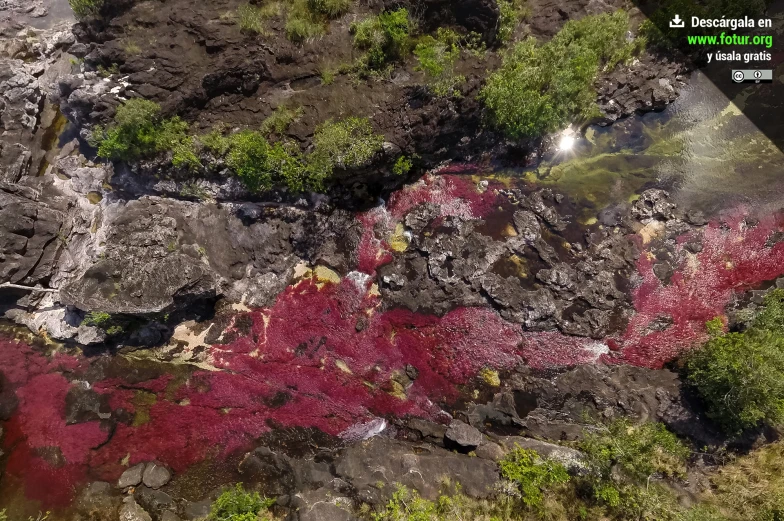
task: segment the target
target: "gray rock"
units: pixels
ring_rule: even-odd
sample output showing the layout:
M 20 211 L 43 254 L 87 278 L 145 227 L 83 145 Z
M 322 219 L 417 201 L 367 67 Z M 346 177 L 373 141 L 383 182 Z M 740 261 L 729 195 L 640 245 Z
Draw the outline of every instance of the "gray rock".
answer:
M 474 450 L 484 442 L 484 436 L 478 429 L 459 420 L 453 420 L 446 431 L 445 436 L 445 443 L 448 448 L 455 448 L 466 452 Z
M 119 521 L 152 521 L 152 517 L 139 505 L 136 502 L 132 496 L 126 497 L 120 510 Z
M 504 457 L 507 452 L 499 445 L 493 442 L 487 442 L 480 446 L 474 451 L 477 457 L 485 459 L 496 462 L 500 461 Z
M 518 447 L 535 451 L 544 459 L 555 461 L 562 464 L 569 470 L 573 472 L 579 472 L 584 471 L 586 467 L 584 454 L 577 450 L 546 442 L 522 437 L 511 436 L 498 439 L 501 448 L 506 453 L 514 450 Z
M 174 499 L 163 491 L 151 489 L 145 486 L 135 488 L 134 495 L 135 500 L 148 512 L 158 520 L 161 516 L 165 511 L 173 511 L 176 507 Z
M 107 335 L 103 329 L 91 326 L 81 325 L 77 329 L 76 338 L 77 342 L 82 345 L 91 345 L 100 344 L 106 341 Z
M 197 502 L 184 501 L 182 512 L 185 519 L 189 521 L 193 521 L 206 518 L 210 512 L 212 501 L 208 499 Z
M 123 472 L 118 481 L 118 488 L 124 488 L 139 485 L 142 481 L 143 474 L 145 467 L 145 463 L 140 463 Z
M 160 521 L 181 521 L 179 517 L 178 517 L 176 513 L 170 510 L 167 510 L 162 513 L 160 517 Z
M 445 475 L 450 477 L 454 483 L 460 483 L 465 493 L 472 497 L 485 498 L 492 494 L 495 485 L 499 480 L 496 464 L 490 461 L 452 452 L 430 445 L 413 445 L 382 437 L 376 437 L 347 448 L 338 458 L 335 463 L 335 474 L 354 488 L 360 498 L 373 504 L 384 504 L 391 496 L 395 487 L 391 486 L 378 489 L 377 482 L 398 483 L 418 491 L 427 499 L 436 499 L 441 491 L 441 478 Z
M 159 488 L 167 484 L 171 478 L 171 472 L 165 467 L 159 464 L 153 463 L 148 463 L 143 473 L 142 482 L 148 487 L 155 489 Z
M 109 519 L 116 518 L 122 499 L 112 485 L 106 482 L 92 482 L 81 492 L 76 502 L 76 507 L 78 511 L 86 514 L 97 511 L 104 512 Z

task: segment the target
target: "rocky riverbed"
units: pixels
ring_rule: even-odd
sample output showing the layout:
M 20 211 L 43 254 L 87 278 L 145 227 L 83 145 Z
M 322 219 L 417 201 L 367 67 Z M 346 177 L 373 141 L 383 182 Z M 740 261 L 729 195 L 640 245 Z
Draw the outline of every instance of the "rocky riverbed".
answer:
M 294 520 L 354 519 L 360 505 L 382 506 L 400 482 L 433 499 L 446 472 L 472 497 L 489 497 L 500 480 L 494 463 L 519 444 L 580 472 L 582 454 L 557 442 L 577 440 L 600 419 L 659 421 L 698 446 L 721 446 L 725 441 L 704 419 L 669 363 L 707 338 L 705 321 L 754 303 L 784 272 L 784 232 L 778 209 L 729 206 L 705 213 L 680 203 L 677 183 L 635 174 L 634 194 L 599 205 L 584 192 L 551 182 L 560 163 L 522 175 L 502 175 L 500 167 L 528 168 L 551 156 L 550 139 L 513 143 L 485 128 L 475 94 L 498 55 L 462 60 L 462 98 L 438 100 L 423 95 L 417 70 L 403 64 L 388 79 L 359 82 L 343 75 L 328 85 L 318 79 L 325 44 L 339 61 L 354 57 L 347 27 L 363 10 L 336 21 L 324 39 L 297 46 L 283 38 L 258 39 L 241 33 L 223 15 L 239 3 L 175 1 L 160 4 L 127 2 L 99 22 L 29 29 L 18 4 L 0 5 L 8 19 L 0 36 L 0 312 L 33 334 L 5 324 L 0 332 L 0 503 L 15 517 L 52 509 L 54 519 L 174 520 L 203 518 L 223 485 L 241 481 L 276 499 L 274 513 Z M 136 95 L 160 102 L 167 114 L 180 114 L 197 129 L 258 124 L 285 100 L 304 107 L 304 116 L 286 132 L 307 150 L 317 123 L 349 113 L 369 113 L 388 150 L 403 151 L 421 162 L 409 176 L 394 176 L 380 164 L 344 174 L 346 183 L 328 194 L 251 196 L 236 180 L 216 172 L 196 180 L 175 172 L 165 159 L 130 165 L 98 161 L 84 139 L 93 125 L 106 123 L 122 100 Z M 604 124 L 669 105 L 686 86 L 688 65 L 647 54 L 595 82 Z M 424 3 L 422 23 L 477 32 L 492 49 L 500 11 L 494 0 Z M 520 31 L 548 39 L 569 19 L 621 7 L 620 3 L 571 2 L 564 6 L 536 0 Z M 385 2 L 361 8 L 378 12 Z

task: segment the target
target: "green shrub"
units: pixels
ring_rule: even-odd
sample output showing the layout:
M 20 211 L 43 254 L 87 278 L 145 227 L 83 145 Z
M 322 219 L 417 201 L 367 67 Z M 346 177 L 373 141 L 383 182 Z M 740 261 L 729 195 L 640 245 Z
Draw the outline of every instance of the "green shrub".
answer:
M 465 77 L 455 74 L 454 69 L 455 63 L 461 54 L 458 46 L 459 36 L 451 30 L 442 28 L 438 30 L 437 37 L 425 36 L 415 48 L 414 53 L 419 63 L 416 69 L 425 72 L 428 84 L 435 95 L 441 97 L 447 97 L 459 94 L 457 86 L 465 81 Z
M 392 170 L 394 174 L 400 176 L 408 174 L 411 170 L 413 166 L 413 161 L 407 156 L 404 155 L 397 158 Z
M 412 28 L 407 9 L 401 8 L 394 11 L 389 11 L 351 24 L 351 32 L 354 37 L 354 45 L 358 48 L 366 51 L 364 58 L 364 66 L 371 70 L 381 70 L 390 62 L 405 56 L 410 50 L 410 35 Z
M 563 465 L 548 460 L 542 461 L 536 452 L 518 447 L 499 462 L 500 471 L 502 476 L 516 485 L 522 496 L 523 503 L 530 508 L 538 508 L 543 504 L 546 492 L 554 486 L 569 482 L 569 476 Z
M 382 149 L 383 141 L 383 136 L 374 134 L 370 120 L 366 118 L 350 117 L 336 121 L 327 121 L 316 129 L 314 136 L 314 149 L 310 159 L 317 172 L 321 170 L 327 170 L 331 173 L 332 168 L 336 166 L 350 168 L 366 165 Z
M 714 420 L 728 433 L 733 433 L 765 423 L 776 425 L 784 424 L 784 339 L 782 317 L 784 313 L 784 290 L 775 290 L 766 297 L 764 310 L 760 313 L 745 332 L 714 336 L 701 349 L 693 351 L 685 357 L 685 369 L 688 380 L 700 395 L 707 408 L 707 416 Z
M 586 461 L 593 474 L 580 480 L 592 491 L 594 501 L 605 508 L 614 519 L 677 520 L 681 510 L 673 493 L 664 487 L 650 482 L 652 477 L 681 477 L 685 475 L 687 460 L 690 450 L 660 423 L 650 423 L 634 426 L 625 419 L 620 419 L 586 434 L 578 446 L 586 456 Z
M 407 488 L 399 485 L 391 500 L 387 504 L 385 509 L 373 516 L 374 521 L 431 521 L 437 519 L 437 509 L 435 503 L 421 498 L 417 491 L 412 491 Z
M 69 0 L 69 4 L 77 19 L 81 20 L 98 15 L 103 5 L 104 0 Z
M 518 25 L 527 17 L 529 12 L 525 4 L 525 0 L 498 0 L 498 3 L 500 15 L 499 20 L 498 39 L 503 43 L 509 41 L 513 35 Z
M 601 67 L 611 68 L 621 61 L 629 58 L 638 48 L 638 42 L 627 43 L 628 15 L 621 10 L 612 14 L 603 14 L 567 22 L 560 32 L 549 42 L 539 46 L 532 37 L 520 43 L 504 55 L 502 67 L 490 77 L 479 95 L 489 110 L 491 122 L 510 137 L 515 138 L 539 135 L 561 129 L 575 118 L 587 120 L 597 115 L 596 96 L 593 83 Z
M 435 501 L 426 500 L 415 491 L 398 484 L 392 497 L 380 511 L 369 516 L 375 521 L 452 521 L 457 520 L 486 521 L 496 521 L 512 519 L 511 510 L 502 500 L 490 502 L 471 498 L 463 494 L 459 485 L 452 487 L 447 483 L 442 483 L 442 492 Z
M 237 8 L 238 22 L 241 30 L 259 34 L 265 34 L 266 30 L 264 24 L 264 17 L 261 8 L 250 4 L 243 4 Z
M 163 151 L 172 151 L 175 166 L 187 166 L 191 169 L 200 165 L 195 153 L 193 139 L 187 135 L 188 125 L 177 117 L 166 119 L 160 118 L 160 105 L 144 99 L 131 99 L 118 107 L 113 121 L 107 128 L 95 127 L 90 142 L 98 147 L 98 156 L 116 160 L 131 161 L 150 156 Z
M 262 498 L 257 491 L 252 493 L 244 491 L 241 484 L 237 484 L 235 488 L 227 490 L 218 497 L 213 504 L 208 519 L 211 521 L 257 521 L 257 517 L 259 513 L 269 508 L 275 503 L 275 499 Z
M 230 140 L 223 135 L 222 128 L 215 128 L 209 133 L 198 138 L 202 145 L 208 150 L 218 157 L 222 157 L 228 152 L 230 145 Z
M 280 105 L 270 116 L 265 119 L 261 126 L 262 132 L 270 134 L 269 133 L 281 134 L 285 132 L 291 124 L 301 118 L 304 112 L 303 107 L 289 108 Z
M 308 0 L 308 7 L 314 12 L 322 14 L 330 18 L 336 18 L 344 14 L 349 11 L 352 5 L 352 0 Z
M 271 147 L 263 135 L 256 131 L 246 130 L 229 136 L 230 144 L 227 159 L 227 164 L 241 180 L 248 189 L 255 192 L 272 187 L 275 173 L 268 162 Z
M 686 460 L 690 453 L 689 449 L 661 423 L 646 423 L 635 427 L 626 420 L 617 420 L 595 432 L 587 432 L 579 447 L 588 457 L 588 462 L 601 476 L 608 477 L 613 468 L 617 468 L 628 478 L 636 482 L 646 482 L 650 476 L 659 475 L 670 477 L 682 476 L 685 472 Z
M 227 152 L 226 163 L 250 191 L 257 192 L 270 189 L 276 186 L 284 186 L 296 192 L 308 189 L 321 189 L 324 178 L 314 175 L 307 167 L 297 145 L 281 142 L 270 144 L 260 132 L 245 130 L 225 138 L 227 143 L 225 148 Z

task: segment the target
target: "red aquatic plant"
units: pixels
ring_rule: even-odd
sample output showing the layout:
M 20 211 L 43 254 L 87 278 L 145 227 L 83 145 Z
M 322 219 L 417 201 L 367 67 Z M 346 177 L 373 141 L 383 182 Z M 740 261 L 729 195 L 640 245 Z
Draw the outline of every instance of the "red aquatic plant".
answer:
M 633 300 L 636 313 L 631 317 L 624 333 L 618 341 L 622 347 L 621 361 L 647 367 L 658 368 L 678 356 L 681 352 L 706 340 L 705 322 L 717 316 L 723 315 L 733 293 L 751 288 L 762 282 L 772 280 L 784 273 L 784 243 L 771 241 L 774 233 L 782 231 L 781 217 L 775 215 L 764 217 L 751 227 L 744 219 L 745 212 L 737 212 L 726 217 L 723 223 L 714 222 L 695 234 L 704 247 L 697 255 L 687 254 L 685 247 L 687 236 L 678 241 L 677 252 L 683 260 L 667 285 L 662 283 L 653 272 L 653 255 L 644 250 L 637 264 L 643 282 L 633 291 Z M 659 317 L 668 317 L 673 323 L 664 330 L 651 330 L 650 324 Z

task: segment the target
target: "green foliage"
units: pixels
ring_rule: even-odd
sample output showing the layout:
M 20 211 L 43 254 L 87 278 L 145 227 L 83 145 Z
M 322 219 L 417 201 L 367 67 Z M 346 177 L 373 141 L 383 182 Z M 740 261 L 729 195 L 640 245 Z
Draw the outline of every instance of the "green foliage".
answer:
M 385 509 L 373 516 L 374 521 L 431 521 L 437 518 L 437 511 L 435 503 L 424 499 L 416 492 L 399 485 L 391 500 L 387 504 Z
M 201 186 L 197 182 L 193 181 L 190 181 L 183 184 L 179 191 L 179 195 L 184 198 L 188 198 L 197 199 L 203 201 L 207 201 L 210 197 L 209 193 Z
M 291 124 L 301 118 L 304 112 L 303 107 L 289 108 L 280 105 L 269 117 L 265 119 L 261 126 L 262 132 L 267 133 L 281 134 L 285 132 Z
M 105 312 L 88 312 L 82 322 L 83 325 L 95 327 L 99 328 L 105 331 L 108 336 L 114 336 L 124 332 L 124 327 L 118 323 L 114 317 Z
M 221 157 L 225 155 L 228 151 L 230 146 L 230 140 L 223 135 L 222 128 L 215 128 L 209 133 L 198 138 L 202 145 L 215 155 Z
M 336 18 L 344 14 L 350 10 L 352 4 L 352 0 L 308 0 L 308 7 L 314 12 L 322 14 L 330 18 Z
M 115 336 L 123 333 L 124 329 L 121 325 L 112 325 L 105 330 L 107 335 L 110 336 Z
M 108 313 L 104 312 L 88 312 L 82 322 L 83 325 L 102 328 L 106 327 L 110 324 L 112 320 L 112 316 Z
M 401 8 L 394 11 L 388 11 L 352 24 L 351 31 L 354 36 L 354 45 L 358 48 L 366 51 L 363 66 L 370 70 L 381 70 L 389 63 L 406 55 L 410 49 L 410 35 L 412 28 L 407 9 Z
M 195 153 L 193 138 L 187 135 L 188 125 L 177 117 L 166 119 L 160 118 L 160 105 L 144 99 L 131 99 L 118 107 L 113 123 L 106 128 L 95 127 L 90 142 L 98 147 L 98 156 L 111 159 L 129 161 L 140 159 L 164 151 L 172 151 L 173 155 L 172 161 L 175 166 L 193 168 L 201 166 Z
M 452 487 L 444 484 L 442 492 L 436 501 L 430 501 L 423 498 L 415 490 L 411 490 L 401 485 L 397 485 L 396 491 L 381 511 L 375 513 L 370 516 L 373 521 L 452 521 L 456 520 L 487 521 L 499 521 L 503 519 L 512 519 L 511 510 L 501 501 L 490 502 L 473 499 L 468 497 L 462 493 L 459 485 Z
M 288 19 L 285 27 L 287 38 L 294 42 L 301 42 L 324 34 L 324 29 L 322 25 L 317 22 L 313 22 L 307 18 L 301 17 L 292 17 Z
M 465 77 L 456 75 L 454 71 L 455 63 L 460 55 L 460 48 L 458 47 L 459 37 L 455 32 L 447 29 L 439 28 L 436 39 L 431 36 L 425 36 L 415 48 L 414 53 L 419 63 L 416 69 L 424 72 L 428 81 L 428 85 L 436 96 L 443 97 L 455 96 L 459 94 L 457 86 L 465 81 Z
M 259 513 L 267 509 L 275 503 L 275 499 L 262 498 L 257 491 L 252 493 L 244 491 L 241 484 L 237 484 L 234 489 L 229 489 L 222 493 L 215 501 L 212 506 L 208 519 L 211 521 L 256 521 Z
M 586 461 L 594 476 L 581 479 L 593 491 L 593 500 L 598 504 L 604 506 L 615 519 L 676 520 L 681 511 L 673 494 L 665 488 L 649 481 L 653 477 L 681 477 L 685 475 L 687 460 L 690 450 L 660 423 L 646 423 L 635 427 L 626 420 L 620 419 L 586 434 L 579 447 L 586 455 Z
M 269 143 L 262 133 L 250 130 L 244 130 L 225 138 L 226 162 L 229 167 L 250 191 L 258 192 L 270 189 L 276 186 L 284 186 L 293 191 L 297 192 L 309 189 L 319 189 L 323 187 L 323 181 L 328 176 L 312 170 L 301 154 L 297 145 L 286 142 Z M 219 148 L 224 149 L 223 140 L 215 139 Z
M 564 466 L 559 463 L 541 460 L 536 452 L 518 447 L 499 462 L 500 471 L 502 476 L 516 485 L 521 493 L 523 502 L 528 508 L 539 508 L 544 502 L 544 493 L 553 486 L 563 484 L 569 481 L 569 476 Z
M 249 130 L 245 130 L 230 136 L 230 141 L 227 159 L 227 164 L 242 181 L 248 189 L 255 192 L 272 187 L 275 172 L 272 170 L 272 166 L 268 160 L 270 155 L 271 147 L 265 138 L 261 133 Z
M 784 290 L 774 290 L 766 297 L 763 309 L 745 332 L 713 336 L 702 348 L 686 355 L 685 368 L 687 378 L 700 395 L 707 407 L 707 416 L 715 420 L 727 433 L 733 433 L 765 423 L 778 426 L 784 422 L 784 323 Z
M 350 117 L 336 121 L 327 121 L 316 129 L 314 136 L 314 150 L 311 155 L 311 162 L 317 170 L 326 167 L 330 172 L 334 166 L 349 168 L 363 166 L 369 161 L 381 150 L 383 143 L 383 137 L 374 133 L 369 118 Z
M 525 0 L 498 0 L 498 4 L 500 13 L 498 35 L 498 39 L 503 43 L 509 41 L 512 37 L 518 25 L 529 15 L 529 11 L 525 4 Z
M 404 155 L 397 158 L 392 170 L 394 174 L 400 176 L 408 174 L 411 170 L 413 166 L 413 162 L 412 159 Z
M 81 20 L 98 15 L 103 5 L 104 0 L 69 0 L 69 4 L 77 19 Z
M 628 478 L 636 482 L 645 482 L 650 476 L 659 475 L 670 477 L 682 476 L 685 472 L 685 466 L 689 451 L 685 445 L 661 423 L 646 423 L 639 426 L 632 426 L 627 420 L 617 420 L 595 432 L 587 432 L 579 447 L 588 457 L 589 465 L 603 476 L 608 478 L 613 468 L 617 468 Z
M 532 37 L 519 43 L 503 57 L 503 66 L 490 76 L 480 96 L 489 110 L 492 123 L 512 138 L 535 136 L 561 129 L 575 118 L 587 120 L 597 115 L 596 96 L 593 83 L 601 67 L 609 69 L 628 58 L 639 49 L 639 42 L 626 43 L 628 16 L 623 10 L 610 14 L 603 14 L 567 22 L 559 33 L 547 43 L 539 46 Z
M 266 32 L 264 22 L 265 14 L 260 7 L 249 4 L 243 4 L 237 8 L 238 22 L 241 30 L 258 34 L 265 34 Z
M 113 63 L 107 68 L 102 65 L 97 66 L 97 72 L 101 77 L 106 78 L 119 73 L 119 66 L 117 63 Z
M 482 35 L 473 31 L 464 37 L 463 46 L 466 51 L 472 56 L 481 58 L 485 56 L 487 51 L 486 43 L 484 41 Z

